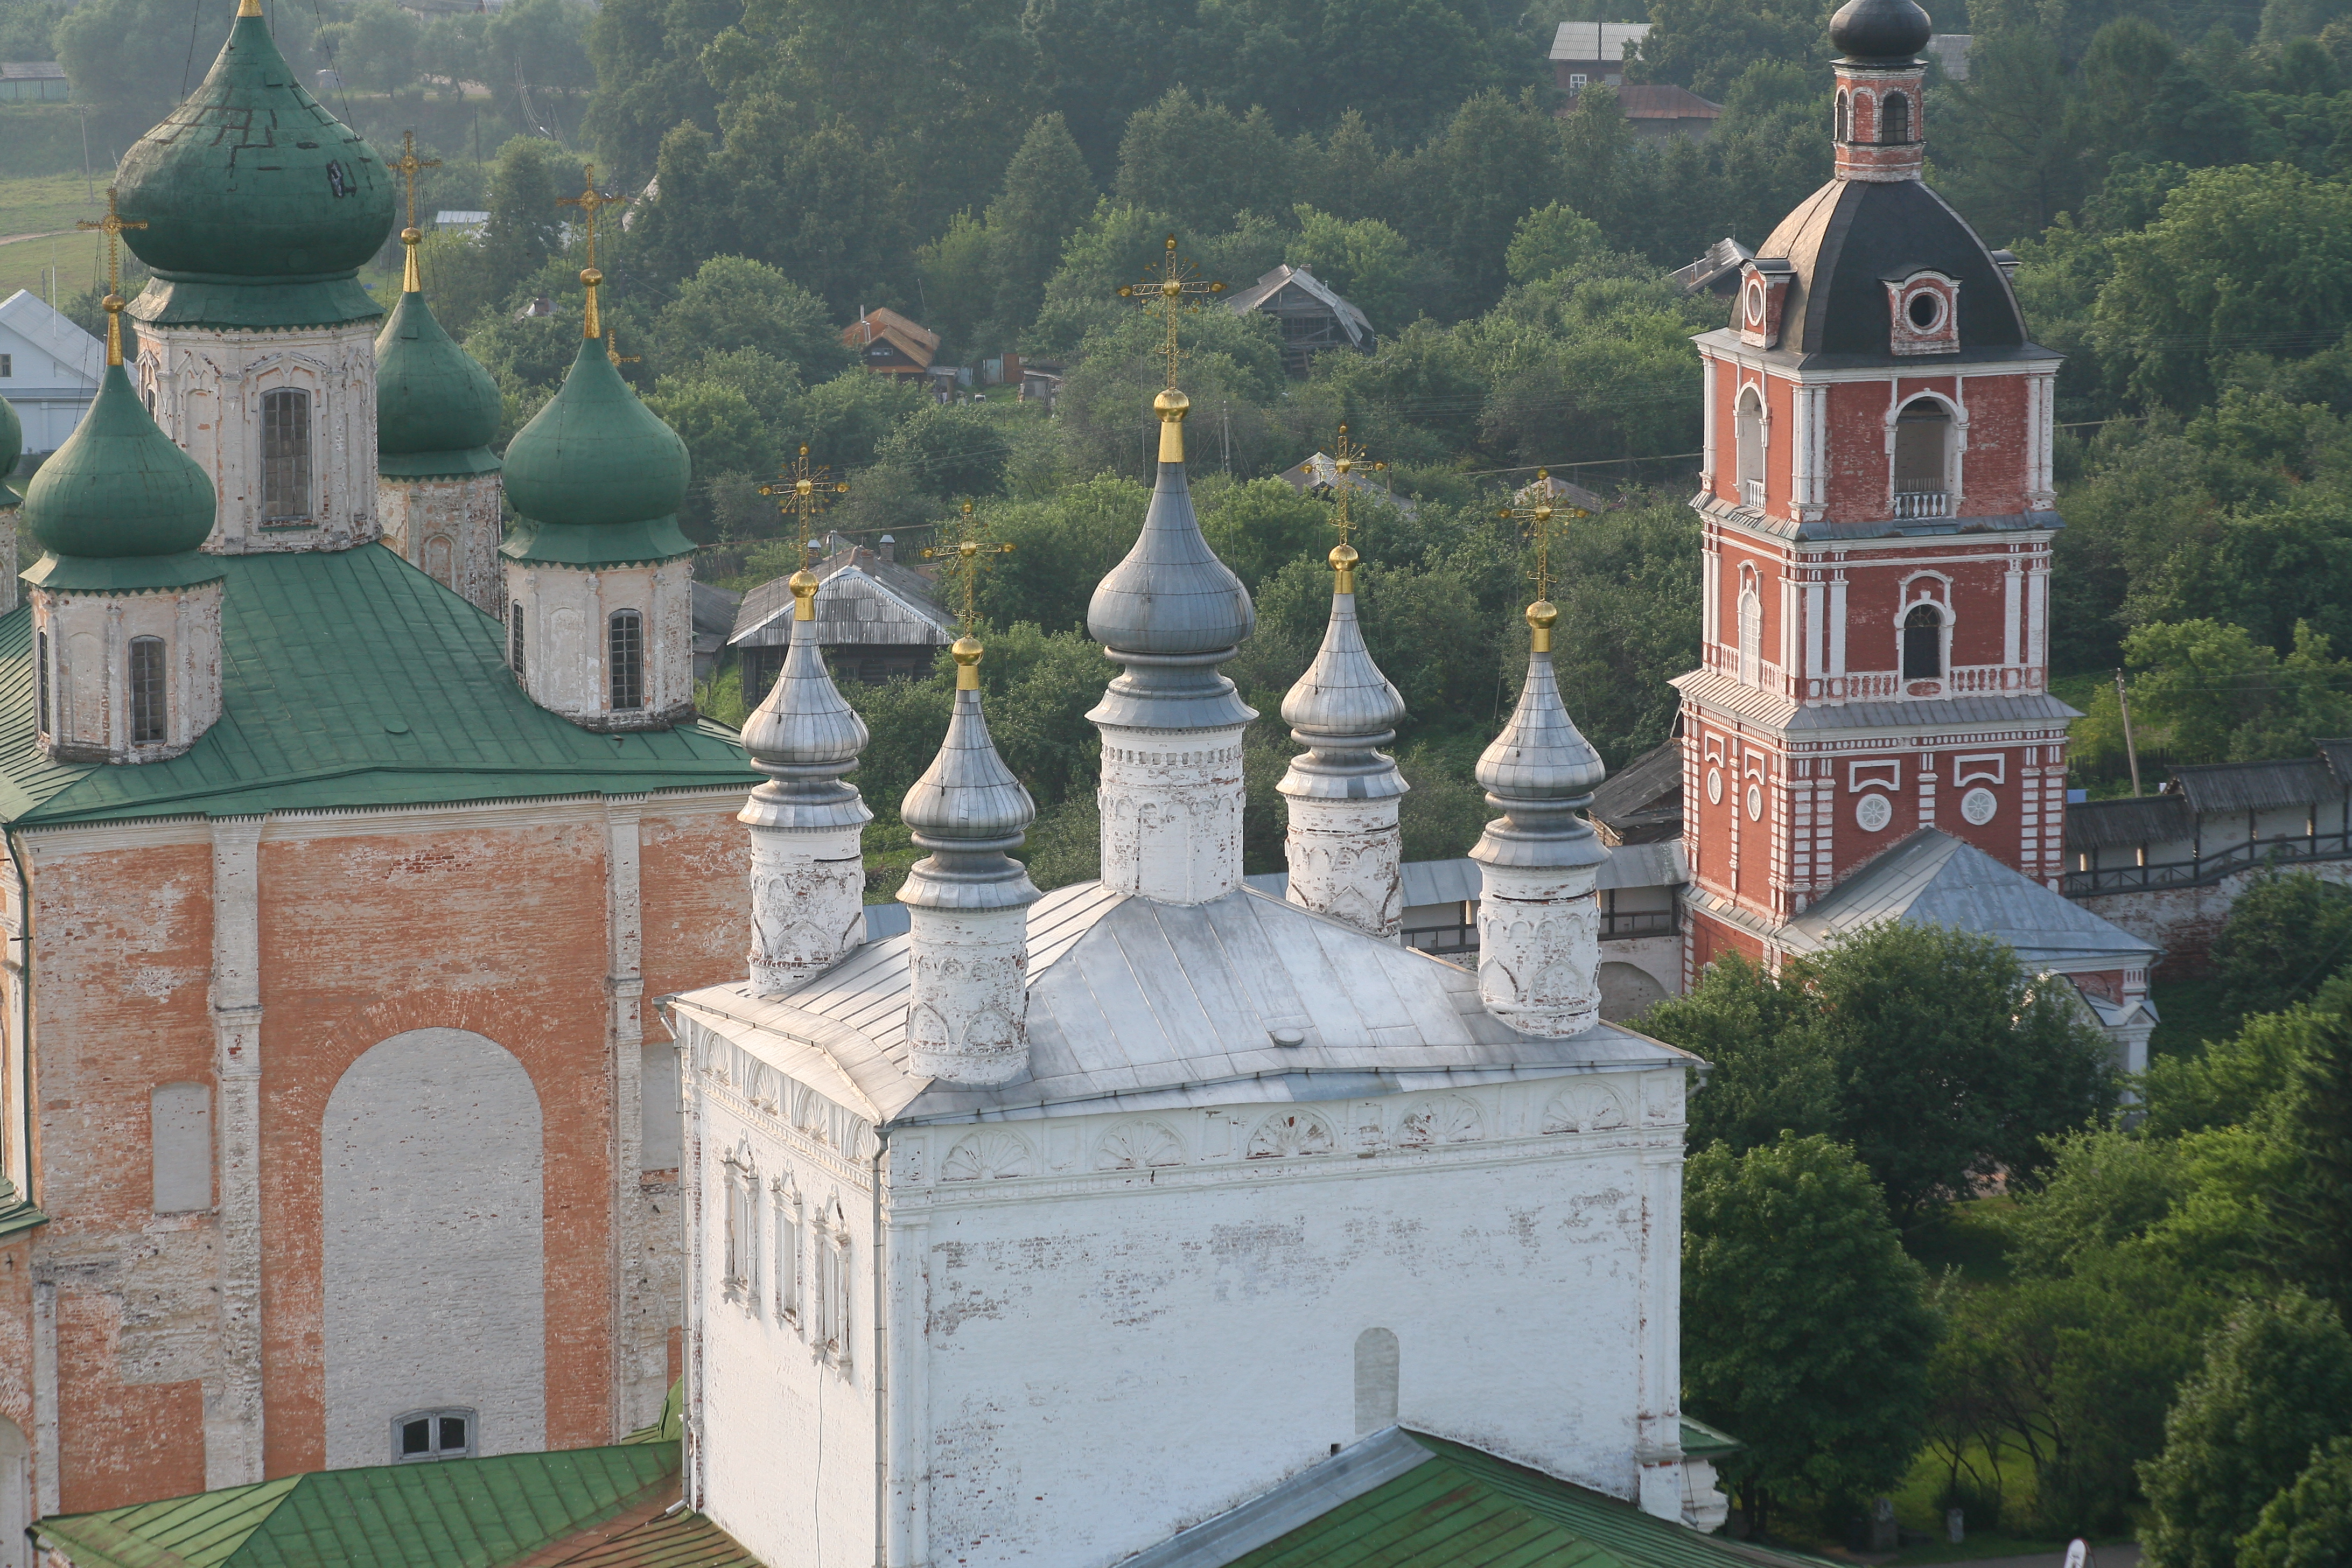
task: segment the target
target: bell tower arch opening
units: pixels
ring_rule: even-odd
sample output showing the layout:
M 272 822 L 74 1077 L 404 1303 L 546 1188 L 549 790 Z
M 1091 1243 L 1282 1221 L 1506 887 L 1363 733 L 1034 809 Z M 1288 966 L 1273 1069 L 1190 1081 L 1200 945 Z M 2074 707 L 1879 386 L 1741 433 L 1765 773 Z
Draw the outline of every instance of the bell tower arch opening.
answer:
M 1735 464 L 1741 504 L 1762 508 L 1765 474 L 1765 424 L 1761 395 L 1754 385 L 1742 389 L 1735 407 Z
M 1893 492 L 1896 520 L 1950 516 L 1953 419 L 1948 406 L 1934 397 L 1917 397 L 1906 404 L 1897 413 L 1895 427 Z
M 1901 630 L 1901 678 L 1906 681 L 1917 679 L 1940 679 L 1944 674 L 1944 636 L 1946 621 L 1942 611 L 1931 603 L 1923 602 L 1914 605 L 1904 616 Z

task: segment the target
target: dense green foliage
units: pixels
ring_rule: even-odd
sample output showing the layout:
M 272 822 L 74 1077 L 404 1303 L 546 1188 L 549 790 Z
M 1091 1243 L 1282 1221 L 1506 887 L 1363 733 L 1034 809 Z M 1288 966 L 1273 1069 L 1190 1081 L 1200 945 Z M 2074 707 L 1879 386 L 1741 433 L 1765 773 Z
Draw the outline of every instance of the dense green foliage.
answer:
M 2028 1179 L 2050 1156 L 2042 1140 L 2084 1124 L 2114 1104 L 2108 1044 L 2083 1020 L 2070 987 L 2034 983 L 2021 973 L 2014 955 L 1993 940 L 1942 928 L 1881 924 L 1817 955 L 1787 960 L 1776 976 L 1732 955 L 1714 964 L 1688 994 L 1661 1002 L 1643 1017 L 1645 1030 L 1693 1051 L 1713 1065 L 1706 1090 L 1691 1102 L 1691 1142 L 1745 1150 L 1768 1144 L 1783 1130 L 1825 1134 L 1853 1150 L 1895 1214 L 1910 1221 L 1999 1177 Z
M 1690 1409 L 1745 1436 L 1750 1445 L 1727 1468 L 1751 1521 L 1769 1524 L 1775 1498 L 1790 1495 L 1853 1499 L 1889 1487 L 1906 1468 L 1921 1437 L 1927 1405 L 1926 1367 L 1937 1332 L 1920 1267 L 1905 1254 L 1878 1190 L 1853 1153 L 1827 1138 L 1787 1132 L 1739 1153 L 1720 1142 L 1693 1156 L 1686 1166 L 1683 1237 L 1683 1373 Z
M 2243 1013 L 2308 999 L 2332 973 L 2352 957 L 2352 887 L 2299 870 L 2263 875 L 2236 899 L 2211 951 L 2214 973 L 2228 986 L 2227 1004 Z

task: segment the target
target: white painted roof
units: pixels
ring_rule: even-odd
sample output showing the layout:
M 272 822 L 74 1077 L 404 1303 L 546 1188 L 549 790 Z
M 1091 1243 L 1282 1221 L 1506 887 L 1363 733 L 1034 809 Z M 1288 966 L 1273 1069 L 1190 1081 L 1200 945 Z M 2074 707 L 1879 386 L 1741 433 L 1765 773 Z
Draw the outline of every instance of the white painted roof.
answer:
M 20 289 L 0 302 L 0 331 L 43 354 L 47 363 L 27 364 L 23 347 L 10 345 L 16 358 L 9 385 L 0 390 L 15 395 L 34 388 L 79 386 L 93 395 L 104 367 L 105 351 L 102 342 L 86 331 L 30 290 Z
M 1585 60 L 1622 61 L 1627 45 L 1640 41 L 1651 28 L 1651 23 L 1587 22 L 1563 22 L 1558 25 L 1549 58 L 1554 60 Z
M 674 1009 L 879 1123 L 1206 1104 L 1329 1100 L 1574 1072 L 1688 1065 L 1687 1054 L 1610 1023 L 1565 1040 L 1523 1035 L 1484 1011 L 1475 973 L 1243 888 L 1201 907 L 1166 905 L 1083 882 L 1048 894 L 1030 910 L 1030 1075 L 1004 1086 L 977 1089 L 934 1083 L 905 1070 L 909 936 L 868 943 L 787 995 L 761 1001 L 744 982 L 674 997 Z M 1277 1047 L 1269 1031 L 1297 1028 L 1305 1043 Z

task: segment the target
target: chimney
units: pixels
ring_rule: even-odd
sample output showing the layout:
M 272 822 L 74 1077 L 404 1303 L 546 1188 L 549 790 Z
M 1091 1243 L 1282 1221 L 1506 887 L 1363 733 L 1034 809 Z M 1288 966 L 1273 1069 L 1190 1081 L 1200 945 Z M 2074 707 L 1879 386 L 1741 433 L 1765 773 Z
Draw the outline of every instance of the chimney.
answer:
M 882 561 L 887 563 L 895 563 L 895 537 L 885 533 L 878 541 L 879 556 Z

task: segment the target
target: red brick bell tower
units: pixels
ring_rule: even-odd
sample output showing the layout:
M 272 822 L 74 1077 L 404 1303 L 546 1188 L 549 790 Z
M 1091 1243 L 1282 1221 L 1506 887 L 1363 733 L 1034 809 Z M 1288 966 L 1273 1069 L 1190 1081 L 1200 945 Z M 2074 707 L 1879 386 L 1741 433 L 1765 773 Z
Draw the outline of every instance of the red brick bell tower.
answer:
M 1685 847 L 1691 868 L 1689 974 L 1728 948 L 1776 961 L 1775 933 L 1874 857 L 1927 826 L 1942 830 L 2049 888 L 2061 875 L 2067 709 L 2046 692 L 2052 502 L 2052 397 L 2060 356 L 2030 342 L 2006 272 L 2012 259 L 1992 251 L 1922 181 L 1925 14 L 1910 0 L 1853 0 L 1834 17 L 1836 177 L 1791 213 L 1740 270 L 1731 326 L 1696 338 L 1705 371 L 1705 459 L 1696 507 L 1704 529 L 1703 668 L 1682 678 Z

